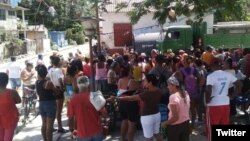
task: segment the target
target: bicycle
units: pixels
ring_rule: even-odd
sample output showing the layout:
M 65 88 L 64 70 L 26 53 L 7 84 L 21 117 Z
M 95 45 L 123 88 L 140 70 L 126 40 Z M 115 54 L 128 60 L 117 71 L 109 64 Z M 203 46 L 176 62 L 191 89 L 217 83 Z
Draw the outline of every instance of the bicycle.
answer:
M 116 100 L 112 102 L 108 101 L 107 100 L 105 106 L 107 113 L 108 114 L 104 117 L 102 117 L 102 125 L 104 129 L 104 131 L 106 135 L 112 131 L 114 131 L 116 127 L 116 123 L 118 118 L 118 103 Z M 105 99 L 109 98 L 111 94 L 107 94 L 109 95 L 104 95 Z
M 25 125 L 28 120 L 29 122 L 29 116 L 32 109 L 36 112 L 35 108 L 36 102 L 37 101 L 36 98 L 36 90 L 28 88 L 29 87 L 24 87 L 24 89 L 23 89 L 25 94 L 22 98 L 24 103 L 24 117 L 22 121 Z
M 245 122 L 248 126 L 250 123 L 250 114 L 248 110 L 248 109 L 250 105 L 250 93 L 248 92 L 241 95 L 242 96 L 237 96 L 236 99 L 236 107 L 244 113 L 243 117 L 245 120 Z

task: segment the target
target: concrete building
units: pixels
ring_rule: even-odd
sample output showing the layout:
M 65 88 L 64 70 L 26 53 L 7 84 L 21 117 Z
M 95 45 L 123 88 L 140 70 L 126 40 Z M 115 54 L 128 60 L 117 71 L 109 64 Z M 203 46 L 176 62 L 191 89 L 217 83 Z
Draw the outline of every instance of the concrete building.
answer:
M 50 39 L 48 37 L 48 29 L 43 25 L 31 25 L 27 27 L 27 31 L 26 32 L 27 36 L 27 40 L 26 40 L 32 50 L 28 50 L 28 54 L 29 52 L 42 53 L 47 52 L 51 50 L 50 41 Z
M 10 0 L 0 0 L 0 42 L 2 42 L 7 38 L 11 36 L 13 37 L 18 36 L 18 24 L 22 24 L 24 27 L 24 28 L 26 27 L 25 20 L 25 16 L 24 11 L 28 10 L 28 9 L 18 6 L 14 8 L 10 5 Z M 20 22 L 20 23 L 19 23 L 19 19 L 17 17 L 17 12 L 21 12 L 22 14 L 22 18 Z M 24 32 L 24 36 L 26 37 L 26 35 Z
M 122 9 L 118 12 L 116 10 L 116 5 L 119 3 L 124 2 L 128 2 L 128 0 L 110 0 L 111 4 L 106 5 L 107 12 L 102 13 L 101 17 L 105 20 L 101 24 L 100 22 L 101 42 L 104 44 L 109 48 L 131 46 L 133 43 L 133 39 L 137 36 L 147 33 L 160 32 L 162 29 L 160 25 L 158 24 L 156 20 L 153 20 L 153 11 L 141 17 L 141 18 L 136 24 L 132 25 L 130 22 L 129 16 L 126 14 L 133 9 L 133 3 L 138 2 L 145 1 L 143 0 L 130 0 L 130 2 L 127 7 Z M 185 25 L 187 20 L 192 18 L 193 20 L 194 16 L 189 17 L 181 16 L 179 18 L 178 16 L 176 22 L 171 22 L 167 19 L 165 25 L 164 23 L 163 27 L 174 25 Z M 207 33 L 212 33 L 213 31 L 212 26 L 213 28 L 214 18 L 213 14 L 208 14 L 203 17 L 203 18 L 207 23 L 208 29 Z

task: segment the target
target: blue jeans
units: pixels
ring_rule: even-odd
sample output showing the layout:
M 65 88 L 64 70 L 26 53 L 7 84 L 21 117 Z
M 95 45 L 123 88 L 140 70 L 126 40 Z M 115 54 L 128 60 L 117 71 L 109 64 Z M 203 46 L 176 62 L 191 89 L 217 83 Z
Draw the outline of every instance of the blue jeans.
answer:
M 85 138 L 77 138 L 77 141 L 103 141 L 103 137 L 102 133 L 98 133 L 100 134 L 97 134 L 91 137 Z
M 21 86 L 21 79 L 19 78 L 9 78 L 9 81 L 11 85 L 11 88 L 15 90 Z

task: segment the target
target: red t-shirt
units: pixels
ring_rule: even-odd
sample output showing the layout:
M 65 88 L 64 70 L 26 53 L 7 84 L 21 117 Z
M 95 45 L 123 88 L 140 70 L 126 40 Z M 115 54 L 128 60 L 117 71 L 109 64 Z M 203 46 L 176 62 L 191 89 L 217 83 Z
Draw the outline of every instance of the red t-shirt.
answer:
M 19 113 L 14 101 L 12 97 L 12 90 L 8 89 L 4 90 L 0 96 L 0 128 L 10 128 L 16 126 L 17 123 L 19 118 Z
M 88 77 L 92 76 L 91 75 L 91 66 L 89 64 L 85 64 L 84 66 L 83 64 L 83 74 L 87 76 Z
M 77 137 L 81 138 L 85 138 L 90 137 L 99 133 L 102 133 L 102 127 L 100 118 L 98 112 L 90 102 L 89 97 L 89 93 L 81 93 L 74 96 L 73 97 L 70 101 L 68 108 L 68 114 L 67 112 L 68 117 L 75 117 L 77 122 Z

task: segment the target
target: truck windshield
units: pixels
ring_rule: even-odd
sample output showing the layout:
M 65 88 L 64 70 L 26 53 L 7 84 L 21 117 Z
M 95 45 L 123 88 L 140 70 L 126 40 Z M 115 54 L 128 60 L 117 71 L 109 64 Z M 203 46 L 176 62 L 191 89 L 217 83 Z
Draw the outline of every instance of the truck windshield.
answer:
M 178 31 L 170 31 L 172 32 L 168 32 L 166 38 L 171 39 L 179 39 L 180 37 L 180 32 Z

